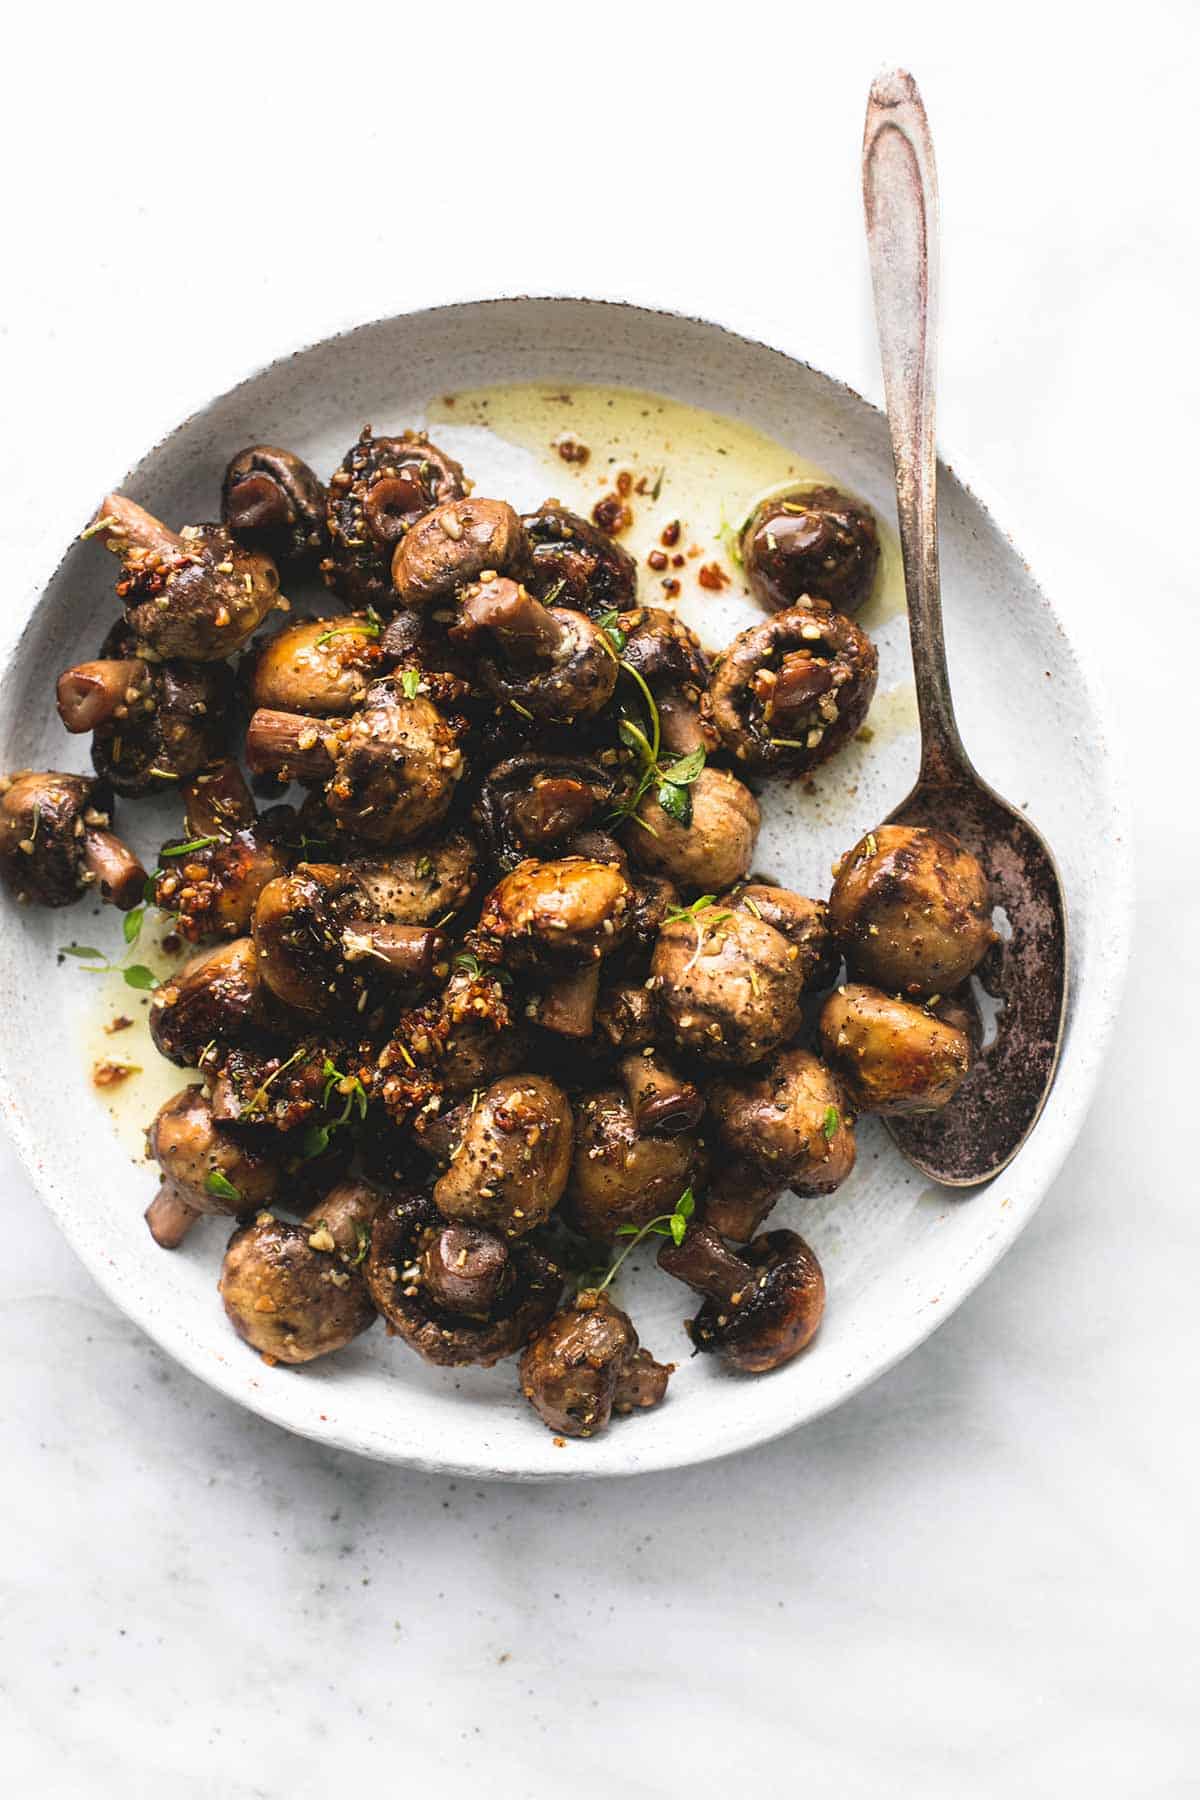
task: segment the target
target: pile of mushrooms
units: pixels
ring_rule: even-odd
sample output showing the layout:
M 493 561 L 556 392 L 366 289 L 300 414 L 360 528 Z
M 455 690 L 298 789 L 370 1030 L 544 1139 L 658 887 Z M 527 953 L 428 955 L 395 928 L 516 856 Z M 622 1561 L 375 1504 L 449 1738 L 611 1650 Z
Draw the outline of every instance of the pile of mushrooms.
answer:
M 433 1365 L 455 1367 L 519 1356 L 520 1391 L 556 1435 L 586 1437 L 665 1398 L 669 1377 L 608 1291 L 630 1248 L 660 1239 L 659 1267 L 703 1298 L 689 1335 L 733 1371 L 759 1376 L 802 1352 L 820 1326 L 826 1289 L 816 1254 L 792 1229 L 760 1229 L 782 1195 L 828 1196 L 854 1169 L 856 1116 L 944 1106 L 968 1076 L 978 1036 L 963 987 L 993 941 L 986 883 L 975 857 L 944 833 L 890 824 L 869 833 L 842 859 L 828 904 L 754 874 L 760 808 L 752 783 L 813 770 L 861 726 L 876 684 L 875 648 L 853 617 L 875 579 L 879 536 L 867 509 L 832 488 L 800 489 L 759 506 L 741 536 L 745 575 L 768 615 L 711 657 L 675 613 L 638 603 L 636 565 L 616 541 L 554 500 L 522 518 L 505 501 L 476 497 L 461 467 L 420 433 L 378 438 L 367 427 L 326 483 L 287 449 L 257 444 L 231 458 L 221 489 L 222 522 L 168 527 L 125 496 L 108 496 L 85 533 L 117 556 L 120 613 L 90 659 L 59 676 L 57 706 L 67 731 L 91 737 L 95 777 L 23 770 L 0 783 L 0 872 L 19 901 L 60 907 L 90 894 L 124 909 L 154 904 L 192 954 L 154 989 L 148 1018 L 156 1048 L 190 1076 L 147 1129 L 162 1183 L 145 1216 L 157 1243 L 174 1250 L 204 1216 L 234 1221 L 218 1285 L 234 1330 L 269 1363 L 297 1365 L 341 1349 L 376 1321 Z M 183 821 L 150 875 L 114 831 L 114 804 L 166 789 L 180 794 Z M 293 616 L 282 583 L 319 573 L 331 598 L 315 616 Z

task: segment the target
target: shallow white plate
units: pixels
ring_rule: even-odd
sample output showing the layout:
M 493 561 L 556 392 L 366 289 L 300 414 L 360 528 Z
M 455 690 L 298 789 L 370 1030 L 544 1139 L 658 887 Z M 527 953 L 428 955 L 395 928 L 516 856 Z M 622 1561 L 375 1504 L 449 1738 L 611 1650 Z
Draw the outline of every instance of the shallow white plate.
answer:
M 131 1165 L 89 1083 L 78 1017 L 85 1002 L 77 967 L 55 967 L 55 946 L 98 930 L 85 906 L 59 915 L 4 908 L 0 1081 L 6 1121 L 45 1200 L 74 1248 L 115 1302 L 188 1369 L 278 1425 L 382 1459 L 451 1471 L 533 1478 L 624 1474 L 697 1462 L 765 1441 L 832 1407 L 889 1367 L 935 1329 L 1004 1254 L 1041 1200 L 1081 1126 L 1114 1019 L 1129 939 L 1131 885 L 1122 784 L 1098 694 L 1060 622 L 1017 551 L 970 490 L 945 468 L 941 477 L 942 568 L 950 659 L 964 737 L 976 762 L 1002 793 L 1026 805 L 1053 845 L 1066 884 L 1073 937 L 1071 1016 L 1056 1086 L 1046 1113 L 1019 1157 L 992 1186 L 965 1197 L 931 1186 L 907 1168 L 875 1121 L 861 1127 L 859 1167 L 840 1193 L 824 1201 L 785 1200 L 772 1221 L 797 1225 L 818 1251 L 830 1285 L 826 1320 L 811 1351 L 768 1378 L 731 1378 L 710 1359 L 690 1359 L 682 1324 L 690 1296 L 647 1266 L 621 1283 L 620 1294 L 654 1353 L 680 1362 L 666 1406 L 559 1449 L 518 1397 L 512 1364 L 487 1372 L 430 1370 L 376 1329 L 343 1354 L 299 1372 L 267 1368 L 232 1336 L 215 1291 L 220 1238 L 202 1228 L 173 1256 L 154 1247 L 140 1218 L 153 1180 Z M 454 305 L 369 325 L 273 364 L 186 421 L 118 485 L 174 523 L 212 516 L 221 470 L 232 449 L 252 440 L 286 443 L 327 472 L 367 418 L 381 433 L 418 420 L 434 395 L 501 382 L 612 383 L 654 391 L 746 421 L 833 473 L 892 519 L 890 454 L 882 415 L 850 390 L 810 367 L 709 323 L 605 302 L 515 299 Z M 6 622 L 0 691 L 0 767 L 86 765 L 82 744 L 67 740 L 52 710 L 52 677 L 72 660 L 95 654 L 99 620 L 112 617 L 111 566 L 94 548 L 73 546 L 41 595 Z M 758 864 L 803 892 L 827 893 L 830 861 L 906 792 L 916 768 L 916 739 L 899 710 L 870 746 L 855 745 L 820 776 L 816 795 L 775 788 Z M 910 679 L 906 635 L 899 616 L 880 629 L 881 693 Z

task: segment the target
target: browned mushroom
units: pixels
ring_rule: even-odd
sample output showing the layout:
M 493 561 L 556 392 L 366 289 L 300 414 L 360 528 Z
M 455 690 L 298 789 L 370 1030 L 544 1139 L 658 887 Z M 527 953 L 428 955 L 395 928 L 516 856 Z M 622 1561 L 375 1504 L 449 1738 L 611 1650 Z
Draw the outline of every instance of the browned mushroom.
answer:
M 450 634 L 457 641 L 490 646 L 491 654 L 480 653 L 476 663 L 483 682 L 499 701 L 539 720 L 558 723 L 591 718 L 607 704 L 615 688 L 619 664 L 605 632 L 582 613 L 565 608 L 546 607 L 517 582 L 498 576 L 467 588 L 461 596 L 459 621 Z
M 127 912 L 141 901 L 147 877 L 139 860 L 111 830 L 111 804 L 104 786 L 92 780 L 64 772 L 23 770 L 0 779 L 0 874 L 19 901 L 60 908 L 91 893 Z
M 679 1245 L 667 1240 L 658 1253 L 659 1267 L 707 1297 L 697 1316 L 687 1327 L 698 1351 L 718 1353 L 729 1366 L 747 1375 L 768 1372 L 799 1354 L 814 1337 L 824 1312 L 825 1282 L 816 1255 L 798 1234 L 784 1230 L 765 1232 L 734 1253 L 708 1225 L 692 1225 Z
M 558 602 L 596 617 L 611 611 L 623 612 L 635 604 L 638 569 L 630 553 L 596 526 L 552 499 L 521 520 L 530 548 L 530 588 L 547 605 Z
M 890 991 L 917 997 L 952 991 L 967 979 L 997 938 L 991 922 L 987 877 L 977 859 L 951 833 L 906 825 L 884 825 L 865 835 L 839 863 L 829 905 L 829 919 L 854 975 Z
M 248 685 L 252 705 L 259 708 L 323 716 L 349 715 L 363 705 L 369 685 L 382 674 L 384 661 L 378 624 L 364 614 L 307 620 L 289 625 L 259 646 Z
M 572 1109 L 563 1092 L 543 1076 L 516 1074 L 495 1080 L 472 1104 L 460 1105 L 445 1121 L 445 1139 L 452 1144 L 444 1171 L 434 1189 L 434 1201 L 445 1217 L 484 1225 L 511 1237 L 519 1237 L 545 1221 L 559 1202 L 570 1172 L 573 1137 Z
M 521 574 L 529 549 L 517 513 L 504 501 L 471 498 L 448 500 L 423 516 L 396 547 L 391 566 L 392 582 L 401 604 L 410 607 L 427 607 L 437 602 L 451 602 L 458 591 L 480 580 L 486 574 Z
M 233 1234 L 224 1258 L 219 1287 L 227 1315 L 238 1334 L 269 1363 L 302 1364 L 345 1347 L 373 1323 L 376 1315 L 362 1272 L 373 1219 L 382 1197 L 363 1181 L 345 1182 L 317 1202 L 300 1224 L 284 1222 L 265 1212 Z
M 759 772 L 807 770 L 825 761 L 861 727 L 875 690 L 879 660 L 873 644 L 852 620 L 821 607 L 795 605 L 740 633 L 718 659 L 703 706 L 725 749 L 744 768 Z
M 326 520 L 330 552 L 320 566 L 326 585 L 350 604 L 389 610 L 396 604 L 391 582 L 391 560 L 399 542 L 423 516 L 438 504 L 462 497 L 470 489 L 459 464 L 420 433 L 406 432 L 397 437 L 374 437 L 368 425 L 329 481 Z
M 638 1335 L 628 1315 L 602 1293 L 588 1289 L 556 1315 L 533 1337 L 522 1357 L 519 1369 L 521 1391 L 550 1430 L 562 1436 L 588 1438 L 605 1429 L 615 1411 L 620 1417 L 662 1402 L 674 1365 L 659 1364 L 639 1343 Z
M 844 1094 L 836 1076 L 811 1052 L 794 1047 L 781 1051 L 753 1069 L 719 1078 L 708 1089 L 708 1106 L 723 1145 L 777 1188 L 789 1187 L 804 1196 L 832 1193 L 852 1171 L 856 1154 L 854 1132 L 847 1118 Z
M 840 961 L 840 953 L 829 928 L 828 909 L 824 903 L 771 884 L 753 882 L 737 887 L 723 902 L 739 910 L 745 910 L 778 930 L 798 952 L 797 965 L 805 991 L 819 990 L 830 985 L 836 976 Z
M 651 963 L 651 977 L 664 1028 L 679 1050 L 721 1063 L 746 1064 L 758 1061 L 795 1034 L 800 1024 L 803 971 L 799 949 L 763 918 L 706 896 L 703 902 L 669 916 L 659 933 Z
M 935 1016 L 929 1008 L 889 996 L 874 987 L 845 983 L 826 999 L 819 1022 L 823 1056 L 841 1077 L 859 1112 L 896 1113 L 936 1110 L 950 1101 L 969 1071 L 972 1055 L 969 1032 Z
M 505 978 L 479 964 L 469 953 L 458 953 L 445 989 L 423 1005 L 402 1014 L 390 1039 L 379 1052 L 376 1091 L 396 1125 L 404 1125 L 432 1099 L 438 1106 L 443 1095 L 457 1098 L 483 1088 L 499 1076 L 513 1073 L 526 1061 L 527 1038 L 508 1003 Z
M 721 891 L 740 881 L 750 869 L 761 821 L 760 807 L 748 788 L 735 776 L 724 770 L 704 767 L 690 786 L 675 790 L 685 801 L 683 819 L 665 810 L 660 799 L 660 784 L 651 784 L 638 806 L 635 817 L 626 828 L 622 838 L 633 862 L 666 875 L 684 889 L 709 888 Z
M 143 644 L 159 657 L 201 662 L 225 659 L 247 641 L 279 600 L 279 576 L 271 559 L 241 546 L 222 525 L 208 524 L 188 526 L 176 533 L 131 500 L 116 494 L 105 497 L 88 531 L 123 561 L 117 588 L 140 655 Z
M 638 1132 L 654 1135 L 671 1135 L 692 1130 L 699 1124 L 705 1109 L 704 1097 L 694 1083 L 678 1075 L 652 1050 L 645 1049 L 622 1057 L 619 1069 Z
M 440 1218 L 428 1197 L 403 1195 L 387 1204 L 376 1219 L 366 1269 L 369 1291 L 388 1328 L 429 1361 L 440 1366 L 491 1365 L 519 1350 L 553 1313 L 561 1293 L 563 1276 L 551 1259 L 529 1242 L 506 1239 L 476 1224 L 449 1223 Z
M 714 1158 L 714 1165 L 699 1209 L 704 1223 L 721 1236 L 739 1243 L 749 1242 L 782 1195 L 785 1190 L 777 1178 L 765 1175 L 752 1163 L 729 1155 L 726 1147 L 722 1146 Z
M 709 681 L 708 661 L 695 634 L 673 613 L 660 608 L 639 607 L 621 612 L 616 623 L 623 664 L 639 673 L 653 694 L 659 715 L 663 749 L 677 759 L 716 746 L 715 734 L 705 728 L 699 705 Z
M 497 871 L 508 872 L 526 857 L 545 854 L 548 849 L 561 847 L 593 819 L 598 809 L 611 804 L 615 790 L 614 777 L 596 758 L 528 750 L 513 755 L 492 768 L 481 783 L 473 814 Z
M 198 1216 L 209 1214 L 239 1217 L 268 1203 L 276 1193 L 279 1169 L 258 1151 L 219 1130 L 202 1087 L 187 1086 L 162 1105 L 146 1132 L 148 1151 L 162 1169 L 163 1184 L 144 1216 L 152 1235 L 162 1248 L 176 1248 Z
M 255 804 L 235 763 L 225 763 L 203 772 L 184 788 L 186 836 L 164 843 L 153 879 L 153 903 L 175 915 L 175 930 L 193 944 L 217 937 L 238 938 L 250 931 L 257 899 L 263 888 L 286 871 L 286 852 L 258 822 Z
M 300 570 L 311 568 L 325 549 L 325 490 L 310 467 L 288 450 L 269 445 L 253 445 L 238 452 L 227 465 L 222 482 L 221 511 L 225 526 L 242 545 L 267 554 L 279 567 Z
M 639 1228 L 673 1209 L 682 1193 L 701 1178 L 705 1167 L 704 1147 L 692 1130 L 680 1129 L 669 1135 L 655 1134 L 639 1123 L 629 1096 L 618 1087 L 607 1087 L 576 1100 L 575 1152 L 564 1206 L 573 1226 L 588 1240 L 610 1242 L 624 1226 Z
M 242 938 L 196 955 L 154 990 L 149 1009 L 149 1030 L 156 1047 L 165 1058 L 183 1067 L 198 1067 L 203 1049 L 216 1039 L 236 1043 L 253 1039 L 277 1023 L 277 1011 L 260 976 L 258 955 L 252 938 Z
M 879 560 L 879 539 L 874 517 L 868 508 L 832 486 L 798 488 L 761 502 L 747 522 L 741 534 L 741 551 L 746 578 L 757 599 L 773 610 L 785 609 L 802 598 L 823 601 L 843 613 L 853 613 L 869 598 Z
M 547 958 L 564 966 L 576 966 L 600 959 L 618 947 L 630 927 L 634 891 L 620 865 L 582 857 L 569 857 L 551 862 L 524 861 L 492 889 L 484 901 L 477 933 L 483 943 L 497 946 L 505 959 L 527 964 Z

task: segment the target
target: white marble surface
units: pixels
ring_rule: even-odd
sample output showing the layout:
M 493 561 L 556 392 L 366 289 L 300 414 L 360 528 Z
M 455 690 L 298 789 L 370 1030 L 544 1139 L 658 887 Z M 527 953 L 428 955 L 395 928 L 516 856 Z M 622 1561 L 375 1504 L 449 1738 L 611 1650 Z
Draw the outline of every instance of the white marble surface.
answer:
M 906 60 L 924 85 L 941 161 L 946 248 L 943 434 L 1119 687 L 1137 801 L 1142 925 L 1122 1027 L 1089 1125 L 1042 1212 L 1003 1266 L 921 1352 L 831 1418 L 737 1463 L 572 1492 L 454 1484 L 331 1455 L 232 1409 L 170 1364 L 91 1287 L 7 1154 L 0 1161 L 8 1253 L 0 1267 L 0 1737 L 6 1794 L 48 1796 L 322 1796 L 348 1784 L 514 1795 L 711 1792 L 722 1781 L 818 1796 L 1180 1796 L 1196 1793 L 1197 1220 L 1193 1099 L 1196 900 L 1194 528 L 1197 230 L 1191 171 L 1198 14 L 1192 5 L 944 7 L 857 5 L 837 26 L 754 0 L 705 24 L 693 8 L 511 6 L 474 28 L 359 7 L 331 49 L 328 9 L 116 8 L 76 30 L 49 8 L 10 37 L 3 142 L 10 265 L 0 323 L 7 603 L 19 599 L 90 496 L 192 405 L 263 359 L 353 320 L 463 292 L 563 290 L 659 301 L 730 319 L 878 393 L 857 199 L 856 150 L 867 80 L 883 60 Z

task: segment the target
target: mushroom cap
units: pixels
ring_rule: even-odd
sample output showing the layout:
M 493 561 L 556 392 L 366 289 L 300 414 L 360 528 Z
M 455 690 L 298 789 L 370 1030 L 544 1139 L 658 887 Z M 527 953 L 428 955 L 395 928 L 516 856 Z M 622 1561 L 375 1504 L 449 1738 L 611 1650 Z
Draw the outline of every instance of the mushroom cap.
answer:
M 165 1177 L 174 1184 L 194 1211 L 236 1217 L 269 1203 L 278 1185 L 278 1169 L 258 1152 L 216 1128 L 210 1103 L 201 1087 L 194 1085 L 183 1088 L 161 1106 L 146 1133 L 149 1152 L 158 1162 Z
M 620 864 L 576 856 L 543 863 L 529 858 L 499 882 L 484 901 L 478 930 L 503 946 L 506 954 L 516 953 L 522 961 L 546 957 L 553 961 L 577 963 L 595 960 L 617 948 L 630 927 L 634 892 Z
M 0 798 L 0 873 L 17 896 L 53 908 L 75 902 L 88 887 L 83 854 L 84 812 L 100 798 L 96 782 L 81 776 L 54 771 L 22 770 L 7 780 Z
M 449 831 L 425 843 L 397 847 L 378 857 L 356 858 L 352 866 L 355 876 L 368 901 L 372 916 L 383 922 L 429 926 L 465 905 L 475 886 L 478 851 L 472 839 L 463 831 Z
M 765 920 L 719 903 L 683 918 L 668 919 L 660 931 L 651 960 L 651 976 L 664 1027 L 679 1049 L 716 1062 L 743 1065 L 758 1061 L 794 1034 L 801 1021 L 802 974 L 799 950 Z
M 687 1186 L 699 1182 L 705 1162 L 702 1146 L 692 1131 L 661 1136 L 639 1133 L 627 1095 L 615 1086 L 586 1095 L 575 1102 L 575 1152 L 563 1206 L 576 1230 L 591 1240 L 610 1242 L 622 1225 L 642 1226 L 655 1217 L 672 1211 Z
M 564 1191 L 570 1170 L 573 1140 L 572 1108 L 564 1092 L 541 1075 L 517 1074 L 499 1078 L 470 1106 L 460 1107 L 454 1117 L 455 1148 L 434 1189 L 434 1202 L 445 1217 L 482 1224 L 513 1238 L 523 1235 L 548 1219 Z
M 240 1336 L 266 1358 L 294 1365 L 340 1350 L 373 1323 L 377 1315 L 360 1268 L 349 1266 L 336 1249 L 315 1249 L 312 1239 L 322 1237 L 320 1225 L 289 1223 L 262 1212 L 255 1220 L 234 1232 L 226 1252 L 218 1285 L 228 1318 Z
M 833 980 L 840 964 L 840 953 L 830 930 L 826 903 L 771 884 L 752 882 L 738 888 L 729 903 L 755 914 L 784 935 L 800 952 L 799 967 L 805 992 L 828 986 Z
M 575 834 L 601 806 L 611 802 L 615 789 L 614 779 L 596 758 L 583 755 L 548 753 L 532 749 L 510 756 L 493 767 L 482 781 L 473 814 L 494 864 L 501 871 L 511 871 L 518 863 Z
M 507 501 L 473 498 L 446 500 L 421 517 L 396 546 L 391 565 L 392 584 L 401 604 L 418 608 L 452 599 L 459 589 L 478 581 L 487 570 L 497 575 L 521 573 L 529 550 L 519 517 Z
M 606 1427 L 614 1410 L 623 1411 L 655 1404 L 664 1397 L 670 1370 L 639 1351 L 638 1335 L 628 1315 L 601 1293 L 586 1291 L 559 1312 L 533 1336 L 520 1361 L 519 1375 L 522 1392 L 548 1427 L 562 1436 L 591 1437 Z
M 407 432 L 395 437 L 374 437 L 368 425 L 343 459 L 328 485 L 326 520 L 328 552 L 320 567 L 325 584 L 346 601 L 390 611 L 397 603 L 391 580 L 391 564 L 398 543 L 427 512 L 439 504 L 462 497 L 469 489 L 460 465 L 421 433 Z
M 753 1070 L 717 1079 L 708 1090 L 709 1108 L 724 1144 L 778 1189 L 789 1187 L 803 1196 L 833 1192 L 853 1170 L 856 1154 L 854 1133 L 845 1116 L 845 1100 L 838 1078 L 812 1053 L 795 1047 L 783 1050 Z
M 381 674 L 384 663 L 378 640 L 378 628 L 363 615 L 347 614 L 295 622 L 272 636 L 259 646 L 250 673 L 249 690 L 252 706 L 322 716 L 350 715 L 363 703 L 370 683 Z
M 878 655 L 870 639 L 852 620 L 821 605 L 797 604 L 739 633 L 718 658 L 703 706 L 705 716 L 718 732 L 722 746 L 741 768 L 764 773 L 781 770 L 797 773 L 822 764 L 861 727 L 873 697 L 878 673 Z M 807 659 L 812 691 L 811 702 L 798 716 L 788 714 L 786 729 L 774 723 L 769 713 L 771 686 L 785 657 Z
M 968 1031 L 937 1016 L 924 1006 L 901 1000 L 868 986 L 848 982 L 834 991 L 822 1007 L 819 1026 L 823 1055 L 841 1078 L 858 1111 L 894 1114 L 938 1109 L 952 1098 L 969 1071 L 972 1055 Z
M 325 788 L 326 805 L 338 828 L 374 845 L 414 841 L 437 825 L 446 814 L 466 765 L 454 731 L 434 704 L 420 694 L 410 698 L 383 683 L 370 690 L 365 706 L 347 720 L 339 722 L 329 738 L 335 769 Z
M 148 645 L 159 657 L 196 662 L 220 661 L 237 651 L 260 626 L 278 601 L 280 584 L 277 570 L 270 558 L 237 542 L 222 524 L 208 523 L 183 528 L 179 553 L 150 563 L 125 561 L 118 589 L 125 601 L 127 619 L 139 644 Z
M 197 943 L 216 938 L 237 938 L 250 933 L 257 901 L 266 885 L 284 874 L 287 864 L 283 851 L 253 827 L 196 847 L 183 856 L 176 855 L 177 845 L 169 839 L 159 856 L 163 865 L 155 874 L 154 901 L 161 909 L 176 914 L 176 930 L 188 941 Z
M 526 581 L 531 591 L 546 604 L 552 599 L 597 617 L 611 610 L 622 612 L 634 605 L 637 583 L 637 567 L 630 553 L 597 526 L 550 498 L 534 513 L 525 515 L 521 521 L 530 550 L 530 572 Z
M 697 1351 L 718 1353 L 733 1368 L 745 1374 L 763 1374 L 794 1358 L 812 1341 L 823 1316 L 826 1292 L 823 1273 L 815 1253 L 799 1235 L 786 1229 L 762 1233 L 739 1251 L 747 1275 L 746 1286 L 727 1298 L 707 1298 L 688 1328 Z M 659 1253 L 660 1265 L 670 1270 L 672 1260 L 682 1253 L 668 1242 Z
M 270 445 L 254 445 L 237 452 L 227 466 L 222 480 L 221 503 L 222 520 L 238 541 L 271 557 L 278 565 L 301 569 L 312 566 L 325 547 L 325 490 L 311 468 L 291 451 Z
M 844 613 L 854 613 L 870 595 L 879 561 L 879 537 L 873 514 L 866 506 L 830 485 L 794 489 L 761 502 L 749 519 L 740 537 L 744 571 L 754 597 L 771 610 L 785 609 L 803 597 L 822 601 Z
M 728 771 L 704 766 L 691 786 L 683 790 L 690 802 L 690 821 L 685 825 L 663 809 L 658 798 L 659 784 L 651 784 L 638 806 L 637 819 L 626 826 L 622 839 L 633 862 L 645 869 L 663 873 L 685 890 L 704 888 L 721 892 L 741 881 L 750 868 L 761 823 L 761 813 L 757 800 L 743 782 Z
M 247 937 L 207 950 L 188 960 L 179 971 L 158 985 L 150 999 L 148 1023 L 152 1040 L 161 1055 L 183 1067 L 196 1066 L 203 1048 L 214 1040 L 242 1042 L 269 1028 L 275 1018 L 261 979 L 258 954 L 254 941 Z
M 912 996 L 942 995 L 964 983 L 997 938 L 991 922 L 987 879 L 978 860 L 951 834 L 931 828 L 888 824 L 866 834 L 841 861 L 829 900 L 829 920 L 855 976 L 886 990 Z

